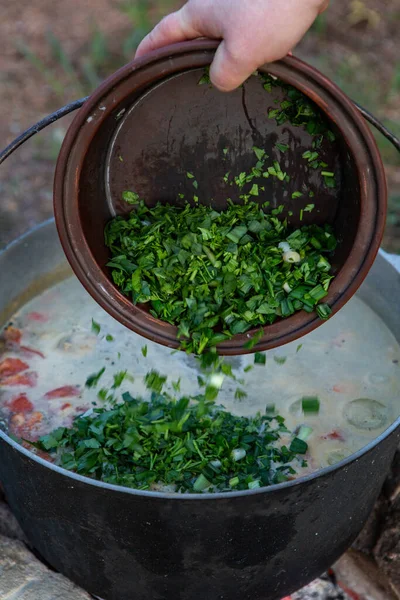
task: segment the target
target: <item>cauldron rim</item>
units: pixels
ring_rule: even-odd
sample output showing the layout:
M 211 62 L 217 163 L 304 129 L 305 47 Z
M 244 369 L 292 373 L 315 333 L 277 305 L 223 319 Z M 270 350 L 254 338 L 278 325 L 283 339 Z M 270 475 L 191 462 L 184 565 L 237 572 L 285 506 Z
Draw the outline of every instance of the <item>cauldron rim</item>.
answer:
M 0 429 L 0 438 L 14 449 L 40 465 L 75 481 L 114 492 L 125 493 L 130 495 L 172 500 L 211 500 L 226 499 L 261 494 L 265 494 L 302 485 L 321 477 L 321 478 L 347 466 L 372 450 L 400 427 L 400 414 L 393 423 L 378 436 L 354 453 L 339 462 L 293 480 L 254 489 L 229 492 L 203 493 L 192 494 L 188 493 L 173 493 L 149 491 L 120 486 L 89 478 L 67 470 L 41 458 L 22 446 Z M 51 226 L 55 227 L 55 220 L 51 218 L 31 228 L 25 233 L 13 240 L 0 251 L 0 256 L 27 240 L 34 234 Z M 379 258 L 387 263 L 396 274 L 395 269 L 379 251 Z

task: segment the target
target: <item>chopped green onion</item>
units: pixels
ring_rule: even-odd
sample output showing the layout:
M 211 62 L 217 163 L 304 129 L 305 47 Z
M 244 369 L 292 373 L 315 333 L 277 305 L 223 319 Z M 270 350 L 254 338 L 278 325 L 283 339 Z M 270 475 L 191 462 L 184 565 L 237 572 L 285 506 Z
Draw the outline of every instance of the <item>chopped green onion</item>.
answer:
M 265 365 L 266 363 L 266 357 L 265 353 L 257 352 L 256 352 L 254 356 L 254 364 L 258 364 Z
M 256 489 L 260 487 L 260 481 L 258 480 L 254 480 L 248 483 L 248 488 L 251 489 Z
M 196 480 L 193 485 L 193 490 L 196 492 L 201 492 L 211 486 L 211 484 L 203 474 L 200 474 Z
M 134 192 L 130 191 L 124 191 L 122 194 L 122 199 L 128 204 L 137 204 L 140 200 L 140 198 L 138 194 Z
M 97 323 L 92 317 L 91 324 L 91 328 L 92 332 L 96 334 L 97 336 L 100 332 L 101 330 L 101 327 L 99 323 Z
M 309 427 L 302 425 L 299 429 L 299 430 L 296 437 L 301 440 L 305 442 L 310 436 L 312 434 L 313 430 L 311 427 Z
M 304 454 L 307 452 L 308 448 L 308 444 L 304 441 L 302 440 L 297 437 L 295 437 L 292 441 L 290 445 L 290 452 L 292 452 L 298 454 Z
M 287 357 L 284 357 L 274 356 L 274 360 L 276 363 L 281 365 L 285 363 L 287 359 Z
M 232 458 L 232 460 L 236 462 L 243 459 L 246 455 L 246 450 L 242 448 L 239 448 L 232 450 L 231 454 Z
M 86 379 L 85 386 L 89 388 L 95 387 L 97 384 L 99 380 L 105 371 L 105 367 L 103 367 L 100 371 L 91 375 Z
M 326 304 L 320 304 L 316 306 L 316 311 L 319 317 L 324 320 L 329 318 L 332 312 L 331 308 Z
M 311 397 L 303 397 L 302 400 L 302 409 L 304 413 L 318 413 L 320 408 L 320 402 L 318 397 L 313 396 Z

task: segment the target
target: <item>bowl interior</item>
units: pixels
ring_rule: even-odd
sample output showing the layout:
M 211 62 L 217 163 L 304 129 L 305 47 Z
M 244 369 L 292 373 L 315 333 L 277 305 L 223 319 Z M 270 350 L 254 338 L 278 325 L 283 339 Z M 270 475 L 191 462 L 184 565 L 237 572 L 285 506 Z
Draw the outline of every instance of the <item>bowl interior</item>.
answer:
M 127 100 L 127 107 L 119 112 L 117 120 L 112 114 L 97 131 L 88 150 L 80 178 L 80 193 L 86 201 L 80 203 L 81 220 L 84 233 L 96 261 L 108 277 L 109 252 L 99 234 L 112 216 L 128 214 L 134 208 L 122 200 L 123 191 L 134 191 L 151 207 L 159 201 L 174 204 L 192 201 L 196 195 L 201 203 L 209 204 L 218 210 L 224 210 L 228 198 L 240 203 L 243 192 L 231 180 L 243 172 L 249 173 L 258 161 L 252 147 L 262 148 L 268 156 L 266 164 L 272 166 L 275 159 L 290 179 L 283 182 L 274 177 L 258 180 L 261 190 L 251 198 L 261 204 L 269 201 L 271 209 L 284 205 L 283 214 L 293 228 L 310 223 L 332 223 L 342 239 L 333 261 L 335 273 L 342 267 L 354 243 L 360 216 L 359 185 L 354 161 L 343 138 L 334 126 L 336 139 L 333 143 L 325 137 L 318 149 L 318 159 L 329 166 L 324 169 L 335 173 L 336 187 L 327 187 L 320 169 L 313 168 L 303 156 L 317 138 L 303 128 L 291 124 L 277 125 L 275 118 L 268 118 L 269 111 L 279 108 L 282 102 L 288 99 L 287 92 L 278 85 L 270 94 L 264 89 L 260 77 L 253 76 L 238 90 L 229 94 L 221 93 L 207 83 L 201 84 L 205 69 L 193 69 L 166 78 L 141 94 L 134 93 Z M 311 213 L 303 209 L 314 203 Z M 291 198 L 297 190 L 303 196 Z M 340 235 L 346 222 L 345 236 Z M 228 182 L 223 180 L 229 172 Z

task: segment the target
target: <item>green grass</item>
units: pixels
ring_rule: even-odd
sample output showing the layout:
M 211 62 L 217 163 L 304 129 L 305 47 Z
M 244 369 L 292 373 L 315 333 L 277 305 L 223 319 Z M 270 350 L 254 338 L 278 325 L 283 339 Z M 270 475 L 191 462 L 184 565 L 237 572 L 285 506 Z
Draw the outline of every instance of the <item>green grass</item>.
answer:
M 40 75 L 56 96 L 66 102 L 74 97 L 87 95 L 96 88 L 104 78 L 123 65 L 132 60 L 136 49 L 142 39 L 162 17 L 177 6 L 176 0 L 125 0 L 120 6 L 120 10 L 126 17 L 126 27 L 116 48 L 111 48 L 111 43 L 97 25 L 93 23 L 91 35 L 79 56 L 74 58 L 70 56 L 59 39 L 50 31 L 46 33 L 46 59 L 42 58 L 22 41 L 17 41 L 17 49 Z

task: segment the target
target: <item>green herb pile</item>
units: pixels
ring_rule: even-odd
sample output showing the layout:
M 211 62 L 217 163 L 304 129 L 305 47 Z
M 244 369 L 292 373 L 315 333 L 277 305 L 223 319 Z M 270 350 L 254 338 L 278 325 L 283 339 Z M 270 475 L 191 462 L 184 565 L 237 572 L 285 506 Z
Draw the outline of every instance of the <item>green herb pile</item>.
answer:
M 59 465 L 72 471 L 110 483 L 144 490 L 172 484 L 175 491 L 194 493 L 206 491 L 214 492 L 252 489 L 285 481 L 294 475 L 295 471 L 289 463 L 296 462 L 303 467 L 307 464 L 302 457 L 307 451 L 307 444 L 300 431 L 297 437 L 293 437 L 289 448 L 279 445 L 280 434 L 287 431 L 283 418 L 264 415 L 248 418 L 235 416 L 200 396 L 193 400 L 185 397 L 176 399 L 153 392 L 150 403 L 134 398 L 128 392 L 122 395 L 122 403 L 114 404 L 109 408 L 94 408 L 92 414 L 76 418 L 71 429 L 60 428 L 41 438 L 34 446 L 54 454 Z
M 286 220 L 278 219 L 281 209 L 276 209 L 267 214 L 259 204 L 248 200 L 243 206 L 229 202 L 226 211 L 218 212 L 205 205 L 179 207 L 159 204 L 153 208 L 147 208 L 141 201 L 128 218 L 117 217 L 108 224 L 105 231 L 105 241 L 113 256 L 108 265 L 112 270 L 113 282 L 136 304 L 149 302 L 151 315 L 178 326 L 178 333 L 184 349 L 198 354 L 237 334 L 272 323 L 278 318 L 291 316 L 297 311 L 317 312 L 322 319 L 330 315 L 329 306 L 320 303 L 327 293 L 331 278 L 329 257 L 336 246 L 336 240 L 329 226 L 304 226 L 290 233 Z

